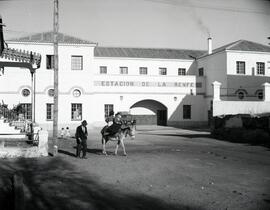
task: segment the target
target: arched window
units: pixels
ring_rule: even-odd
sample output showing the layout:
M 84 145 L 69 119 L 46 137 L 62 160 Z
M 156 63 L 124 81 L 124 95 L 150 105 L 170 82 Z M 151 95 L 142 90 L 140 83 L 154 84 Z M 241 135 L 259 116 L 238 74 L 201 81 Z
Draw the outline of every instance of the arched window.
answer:
M 243 89 L 240 89 L 235 92 L 235 93 L 238 98 L 238 99 L 243 100 L 247 95 L 247 91 Z
M 260 100 L 263 100 L 264 96 L 263 94 L 263 90 L 261 89 L 257 90 L 255 93 L 256 97 Z
M 28 97 L 30 94 L 30 90 L 26 88 L 21 91 L 23 92 L 21 92 L 24 97 Z
M 55 96 L 54 95 L 54 89 L 49 89 L 48 91 L 48 95 L 51 97 Z
M 73 96 L 76 97 L 80 97 L 81 95 L 81 91 L 78 89 L 74 89 L 73 92 Z

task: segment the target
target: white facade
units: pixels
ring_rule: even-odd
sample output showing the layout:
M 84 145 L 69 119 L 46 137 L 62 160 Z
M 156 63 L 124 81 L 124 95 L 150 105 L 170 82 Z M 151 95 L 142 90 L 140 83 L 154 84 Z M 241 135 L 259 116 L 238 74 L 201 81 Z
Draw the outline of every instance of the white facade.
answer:
M 202 95 L 196 95 L 197 92 L 203 95 L 204 89 L 204 84 L 201 84 L 199 88 L 195 88 L 197 82 L 203 83 L 200 78 L 198 82 L 195 75 L 188 75 L 194 60 L 190 60 L 135 58 L 122 58 L 94 57 L 94 45 L 59 44 L 59 102 L 58 125 L 59 129 L 69 126 L 72 130 L 79 124 L 82 119 L 88 120 L 89 126 L 100 126 L 104 125 L 105 110 L 105 104 L 112 104 L 115 112 L 120 111 L 125 111 L 135 115 L 141 115 L 148 116 L 157 115 L 158 110 L 163 110 L 166 114 L 166 118 L 163 124 L 174 125 L 184 125 L 188 126 L 205 123 L 206 119 L 205 113 L 201 111 L 203 106 L 204 100 Z M 53 97 L 49 95 L 49 91 L 53 88 L 53 70 L 46 67 L 48 60 L 47 55 L 53 55 L 53 45 L 44 43 L 20 42 L 9 42 L 9 48 L 23 49 L 40 53 L 42 57 L 41 67 L 36 71 L 35 82 L 35 120 L 39 125 L 45 129 L 52 130 L 52 117 L 48 119 L 48 104 L 53 104 Z M 0 99 L 11 108 L 20 103 L 27 104 L 31 104 L 31 93 L 27 96 L 22 96 L 22 91 L 25 89 L 32 91 L 31 80 L 31 75 L 28 69 L 14 68 L 5 68 L 5 73 L 0 78 Z M 82 56 L 82 70 L 71 70 L 71 56 Z M 71 104 L 81 104 L 82 108 L 82 115 L 77 120 L 72 118 Z M 188 119 L 183 119 L 183 105 L 190 105 L 192 110 Z M 139 70 L 140 67 L 147 67 L 147 75 L 140 75 Z M 187 70 L 187 75 L 178 75 L 178 68 L 183 68 Z M 100 74 L 100 66 L 107 66 L 107 74 Z M 120 67 L 128 67 L 128 74 L 120 74 Z M 166 68 L 168 75 L 159 75 L 159 68 Z M 79 90 L 81 96 L 75 95 L 74 90 Z
M 228 95 L 230 89 L 240 88 L 251 84 L 257 87 L 259 83 L 268 82 L 270 74 L 270 53 L 257 53 L 225 50 L 218 52 L 213 51 L 212 55 L 204 56 L 196 60 L 189 58 L 182 59 L 164 58 L 154 58 L 111 56 L 95 56 L 94 51 L 96 46 L 92 44 L 63 44 L 59 43 L 59 99 L 58 128 L 67 127 L 73 129 L 83 120 L 87 120 L 90 127 L 98 127 L 104 125 L 105 107 L 112 105 L 115 112 L 122 111 L 129 112 L 133 115 L 156 120 L 155 124 L 179 126 L 195 126 L 207 124 L 210 104 L 213 95 L 212 88 L 212 82 L 217 81 L 222 82 L 221 97 L 233 97 Z M 53 88 L 53 69 L 47 69 L 48 56 L 53 55 L 53 45 L 49 43 L 19 42 L 10 42 L 8 47 L 38 52 L 42 57 L 41 67 L 36 71 L 35 82 L 35 121 L 45 129 L 52 130 L 52 111 L 53 97 L 48 94 Z M 31 95 L 23 97 L 22 90 L 27 89 L 32 90 L 30 73 L 28 69 L 12 68 L 5 68 L 5 73 L 0 78 L 0 97 L 10 108 L 20 103 L 31 104 Z M 265 75 L 252 75 L 252 69 L 257 62 L 265 62 Z M 246 75 L 236 75 L 236 61 L 246 61 Z M 73 57 L 78 65 L 78 58 L 81 62 L 82 68 L 78 70 L 72 70 Z M 185 75 L 178 75 L 178 68 L 187 70 Z M 147 68 L 147 74 L 140 74 L 140 67 Z M 166 68 L 166 75 L 160 75 L 160 68 Z M 101 68 L 106 68 L 106 73 L 101 73 Z M 203 74 L 197 72 L 203 67 Z M 124 72 L 121 73 L 121 67 L 125 67 Z M 233 75 L 238 79 L 236 84 Z
M 224 48 L 223 50 L 219 50 L 215 51 L 211 54 L 203 56 L 197 60 L 197 66 L 204 69 L 205 85 L 206 89 L 205 94 L 206 103 L 209 111 L 211 106 L 210 104 L 212 100 L 213 96 L 213 90 L 212 83 L 216 81 L 221 82 L 220 94 L 221 100 L 234 101 L 263 101 L 263 84 L 270 81 L 270 49 L 268 46 L 264 46 L 262 52 L 250 49 L 244 50 L 233 50 Z M 238 62 L 244 63 L 244 72 L 238 72 L 237 68 Z M 244 45 L 247 41 L 242 41 L 240 40 L 227 48 L 233 47 L 238 44 Z M 260 63 L 264 65 L 263 72 L 258 72 L 258 68 L 257 63 Z M 254 48 L 261 44 L 253 43 L 255 45 Z M 240 94 L 244 93 L 242 98 Z

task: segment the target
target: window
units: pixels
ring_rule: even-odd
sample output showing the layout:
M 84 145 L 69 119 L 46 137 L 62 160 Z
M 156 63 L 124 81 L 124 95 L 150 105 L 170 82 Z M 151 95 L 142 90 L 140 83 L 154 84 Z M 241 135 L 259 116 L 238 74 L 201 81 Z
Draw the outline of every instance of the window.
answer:
M 23 112 L 24 119 L 26 119 L 31 120 L 32 118 L 32 105 L 29 103 L 22 103 L 21 105 Z
M 49 120 L 53 120 L 53 108 L 54 110 L 53 106 L 54 108 L 53 104 L 51 104 L 47 103 L 46 106 L 46 120 L 51 121 Z
M 262 100 L 264 98 L 263 91 L 264 90 L 260 89 L 256 91 L 255 94 L 259 100 Z
M 257 69 L 257 75 L 264 75 L 265 73 L 265 63 L 263 62 L 258 62 L 256 63 Z
M 54 89 L 49 89 L 48 91 L 48 95 L 51 97 L 55 96 L 54 95 Z
M 244 89 L 238 89 L 235 93 L 237 97 L 241 100 L 245 98 L 248 94 L 248 92 Z
M 186 75 L 186 69 L 184 68 L 178 68 L 178 75 Z
M 128 74 L 128 67 L 120 67 L 120 74 Z
M 104 115 L 106 119 L 108 117 L 110 112 L 114 110 L 113 104 L 105 104 L 104 107 Z
M 199 76 L 204 76 L 204 68 L 199 68 L 198 71 Z
M 28 97 L 30 94 L 30 90 L 28 89 L 23 89 L 22 92 L 21 92 L 24 97 Z
M 241 100 L 244 99 L 245 95 L 246 94 L 242 91 L 239 91 L 237 94 L 239 99 Z
M 263 92 L 262 91 L 257 94 L 258 99 L 262 100 L 263 98 Z
M 78 89 L 73 90 L 73 93 L 72 93 L 74 97 L 80 97 L 81 95 L 81 91 Z
M 140 67 L 139 70 L 140 75 L 147 75 L 148 74 L 147 70 L 148 71 L 147 67 Z
M 54 67 L 54 55 L 46 55 L 46 69 L 53 69 Z
M 167 75 L 167 68 L 159 68 L 159 75 Z
M 183 119 L 191 119 L 191 105 L 183 105 Z
M 82 104 L 72 103 L 71 106 L 71 120 L 77 121 L 78 120 L 82 120 Z
M 240 74 L 245 74 L 245 62 L 241 61 L 237 61 L 236 64 L 237 72 L 235 73 Z
M 200 82 L 196 82 L 196 88 L 202 88 L 202 83 Z
M 100 74 L 107 74 L 107 66 L 100 66 Z
M 82 70 L 83 68 L 83 57 L 81 56 L 72 56 L 71 59 L 71 69 L 74 70 Z

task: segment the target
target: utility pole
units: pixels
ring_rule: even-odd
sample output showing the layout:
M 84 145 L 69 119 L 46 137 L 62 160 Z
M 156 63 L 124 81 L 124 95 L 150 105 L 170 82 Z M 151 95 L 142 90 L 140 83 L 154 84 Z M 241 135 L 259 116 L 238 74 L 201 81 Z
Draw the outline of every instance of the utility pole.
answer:
M 54 28 L 53 26 L 54 32 L 54 76 L 54 95 L 53 122 L 53 135 L 54 151 L 54 155 L 57 155 L 58 151 L 58 142 L 57 138 L 58 134 L 58 94 L 59 96 L 58 89 L 58 36 L 59 22 L 58 24 L 59 17 L 59 13 L 58 0 L 54 0 Z

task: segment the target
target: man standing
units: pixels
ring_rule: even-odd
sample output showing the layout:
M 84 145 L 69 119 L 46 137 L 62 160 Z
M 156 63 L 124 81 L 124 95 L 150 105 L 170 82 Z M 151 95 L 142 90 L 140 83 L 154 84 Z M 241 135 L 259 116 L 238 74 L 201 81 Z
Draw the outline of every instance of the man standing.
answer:
M 87 121 L 85 120 L 83 120 L 80 126 L 77 127 L 75 136 L 76 136 L 77 145 L 76 152 L 76 157 L 80 157 L 80 153 L 82 149 L 83 154 L 82 158 L 84 159 L 88 159 L 86 158 L 87 144 L 87 138 L 88 134 L 87 129 Z

